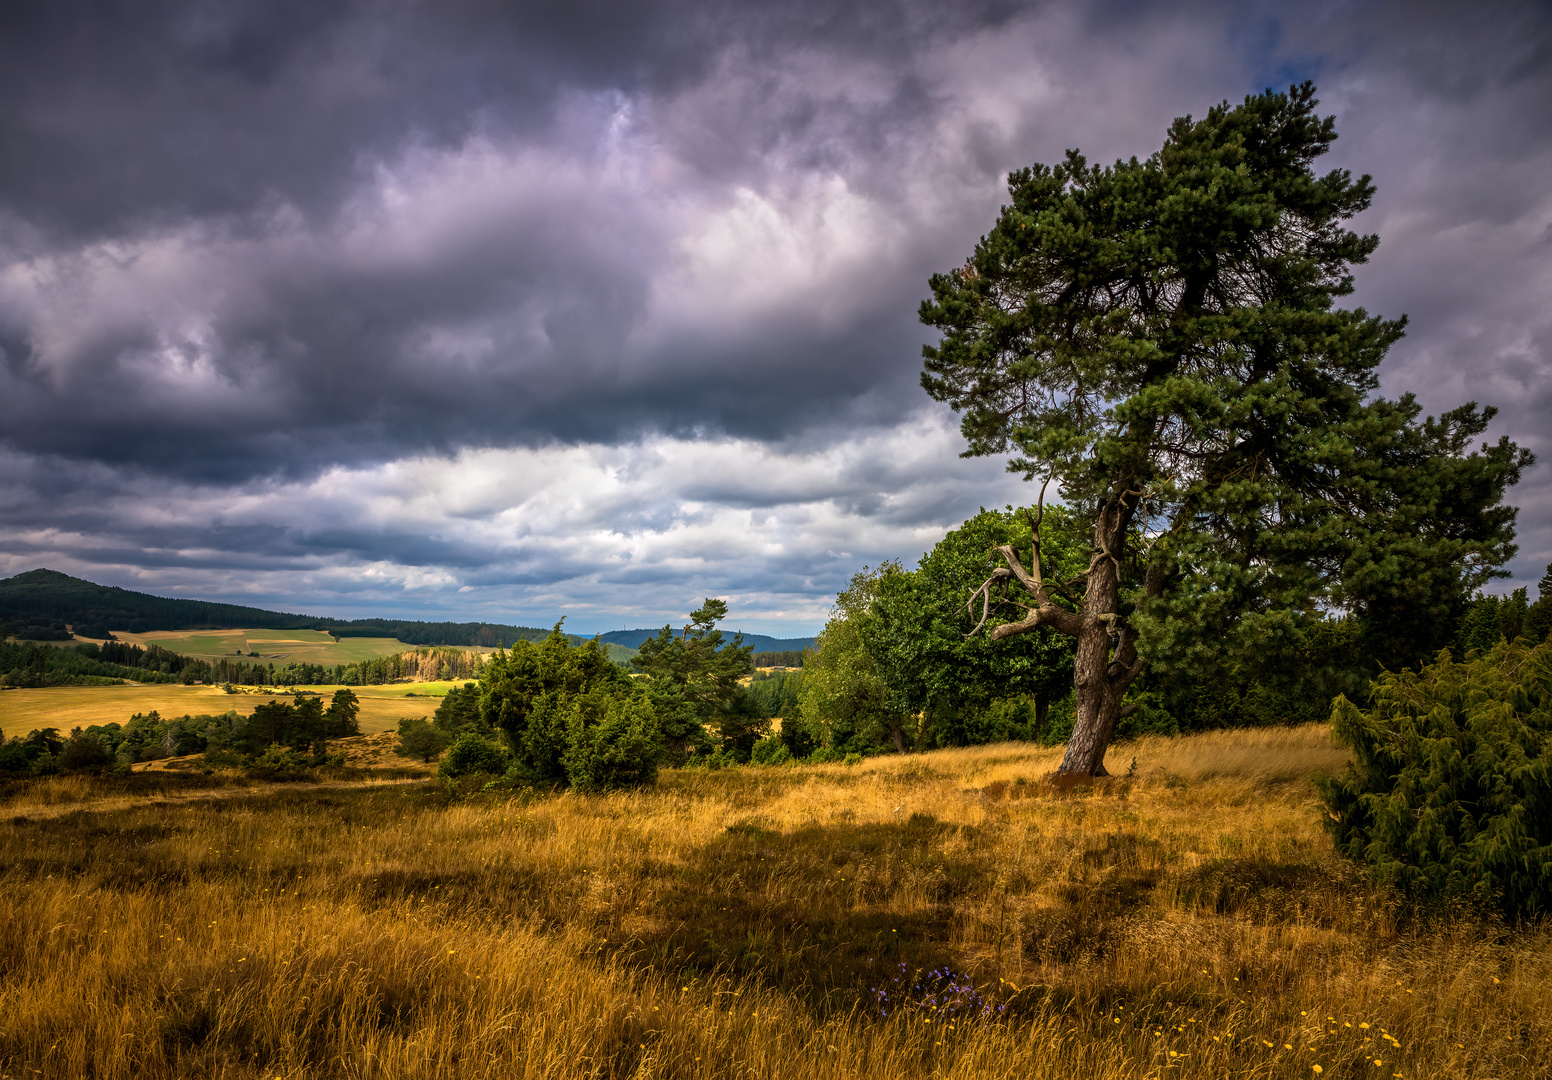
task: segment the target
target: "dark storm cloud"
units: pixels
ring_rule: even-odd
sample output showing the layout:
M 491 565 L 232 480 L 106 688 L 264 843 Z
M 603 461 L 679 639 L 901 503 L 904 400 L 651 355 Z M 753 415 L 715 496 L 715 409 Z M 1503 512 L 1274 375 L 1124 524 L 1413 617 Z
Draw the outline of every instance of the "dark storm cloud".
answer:
M 1552 558 L 1552 376 L 1549 17 L 1544 5 L 1396 5 L 787 3 L 163 3 L 11 4 L 0 7 L 0 445 L 0 572 L 51 564 L 114 582 L 272 597 L 327 596 L 356 606 L 677 611 L 672 589 L 743 592 L 772 619 L 810 619 L 860 562 L 916 553 L 976 506 L 1024 496 L 989 463 L 953 463 L 956 440 L 921 400 L 916 312 L 929 273 L 958 264 L 994 218 L 1006 170 L 1080 146 L 1096 162 L 1155 150 L 1170 118 L 1293 79 L 1315 77 L 1342 133 L 1332 162 L 1375 174 L 1380 196 L 1359 226 L 1383 236 L 1354 301 L 1413 323 L 1383 371 L 1387 394 L 1412 390 L 1434 412 L 1471 398 L 1503 408 L 1495 429 L 1537 449 L 1543 460 L 1520 487 L 1523 580 Z
M 966 124 L 969 164 L 922 161 L 956 72 L 932 65 L 944 49 L 1030 13 L 999 5 L 684 5 L 433 5 L 104 5 L 8 6 L 0 89 L 11 106 L 0 129 L 10 286 L 0 300 L 0 417 L 12 446 L 82 460 L 125 461 L 166 474 L 231 480 L 459 445 L 632 437 L 648 430 L 743 432 L 769 438 L 821 425 L 890 422 L 916 403 L 912 357 L 921 338 L 909 315 L 926 276 L 974 234 L 1022 130 L 992 134 L 985 120 Z M 732 260 L 709 266 L 666 303 L 660 290 L 700 226 L 747 193 L 780 217 L 825 201 L 824 183 L 883 218 L 856 257 L 817 297 L 798 287 L 740 311 L 741 325 L 708 334 L 693 307 L 717 310 Z M 910 188 L 944 184 L 975 189 L 980 205 L 945 207 Z M 822 219 L 780 219 L 768 228 L 823 235 L 836 227 Z M 814 253 L 798 254 L 792 275 L 814 272 Z

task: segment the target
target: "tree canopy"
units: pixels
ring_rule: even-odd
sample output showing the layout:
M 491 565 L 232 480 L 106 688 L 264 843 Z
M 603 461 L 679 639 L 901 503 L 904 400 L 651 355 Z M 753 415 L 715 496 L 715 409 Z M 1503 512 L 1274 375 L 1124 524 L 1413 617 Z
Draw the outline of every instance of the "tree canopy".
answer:
M 1061 584 L 1045 577 L 1037 534 L 1030 564 L 1005 547 L 995 640 L 1047 626 L 1074 639 L 1077 722 L 1061 770 L 1098 775 L 1127 690 L 1148 664 L 1180 670 L 1288 637 L 1319 609 L 1357 610 L 1379 631 L 1375 647 L 1407 653 L 1511 556 L 1515 511 L 1501 500 L 1532 457 L 1506 439 L 1471 450 L 1494 414 L 1471 403 L 1423 421 L 1413 396 L 1378 397 L 1378 366 L 1406 323 L 1335 306 L 1379 241 L 1343 227 L 1374 195 L 1369 177 L 1312 170 L 1336 137 L 1334 120 L 1317 116 L 1314 86 L 1309 83 L 1174 121 L 1159 153 L 1099 168 L 1073 150 L 1056 166 L 1037 164 L 1009 175 L 1010 203 L 962 267 L 934 276 L 920 318 L 942 335 L 925 349 L 924 390 L 960 413 L 970 455 L 1007 454 L 1013 471 L 1059 485 L 1060 497 L 1086 524 L 1091 538 L 1086 567 Z M 1059 585 L 1083 595 L 1073 611 L 1059 601 Z
M 1072 687 L 1073 650 L 1068 639 L 1032 635 L 996 642 L 985 635 L 971 634 L 984 605 L 966 605 L 967 598 L 985 578 L 988 559 L 1004 544 L 1028 551 L 1033 535 L 1031 514 L 1012 509 L 983 510 L 946 535 L 910 572 L 889 565 L 880 576 L 869 614 L 860 631 L 897 712 L 924 715 L 931 730 L 930 741 L 944 746 L 981 741 L 976 732 L 961 729 L 997 698 L 1027 697 L 1035 700 L 1040 724 L 1050 701 L 1064 697 Z M 1059 576 L 1062 567 L 1081 567 L 1087 560 L 1086 538 L 1074 530 L 1071 513 L 1058 506 L 1045 513 L 1042 551 L 1049 571 Z M 1073 602 L 1058 596 L 1058 602 L 1071 609 Z
M 681 759 L 691 751 L 709 749 L 703 729 L 713 724 L 721 737 L 721 750 L 736 761 L 747 762 L 754 743 L 764 735 L 769 726 L 757 702 L 739 683 L 751 670 L 753 646 L 744 645 L 741 634 L 726 642 L 716 624 L 728 616 L 727 603 L 709 597 L 690 616 L 690 623 L 676 633 L 669 625 L 641 643 L 634 667 L 651 676 L 654 705 L 673 756 Z
M 527 780 L 543 783 L 568 783 L 567 757 L 572 741 L 572 723 L 579 715 L 590 716 L 597 711 L 599 698 L 630 696 L 632 690 L 628 676 L 608 658 L 602 644 L 592 640 L 575 647 L 557 624 L 543 642 L 518 641 L 510 650 L 496 653 L 486 665 L 480 685 L 479 711 L 482 722 L 502 732 L 511 748 L 516 769 Z

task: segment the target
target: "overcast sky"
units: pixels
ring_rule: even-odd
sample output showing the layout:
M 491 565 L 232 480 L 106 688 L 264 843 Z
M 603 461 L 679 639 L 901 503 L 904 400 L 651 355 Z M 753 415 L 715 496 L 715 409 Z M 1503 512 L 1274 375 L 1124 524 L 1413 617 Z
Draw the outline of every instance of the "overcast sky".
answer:
M 707 594 L 728 598 L 736 627 L 781 635 L 812 634 L 850 573 L 886 558 L 914 559 L 979 506 L 1033 500 L 998 460 L 960 460 L 957 425 L 918 389 L 927 276 L 963 262 L 1004 201 L 1006 172 L 1077 147 L 1099 162 L 1157 150 L 1170 118 L 1312 77 L 1342 136 L 1325 164 L 1374 174 L 1379 195 L 1356 227 L 1383 237 L 1352 302 L 1412 323 L 1381 371 L 1386 394 L 1414 391 L 1431 412 L 1472 399 L 1501 409 L 1495 426 L 1541 459 L 1510 497 L 1521 508 L 1514 584 L 1535 584 L 1552 551 L 1552 5 L 1536 4 L 837 2 L 199 0 L 11 0 L 0 7 L 0 576 L 45 566 L 111 585 L 327 614 L 470 618 L 593 631 L 679 620 Z

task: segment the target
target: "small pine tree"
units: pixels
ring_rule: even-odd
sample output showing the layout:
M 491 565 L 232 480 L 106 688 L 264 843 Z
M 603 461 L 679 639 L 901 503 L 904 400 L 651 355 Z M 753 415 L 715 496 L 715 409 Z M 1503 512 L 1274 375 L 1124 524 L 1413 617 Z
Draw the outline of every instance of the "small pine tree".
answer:
M 1549 564 L 1545 573 L 1538 584 L 1538 601 L 1530 607 L 1525 622 L 1525 633 L 1528 644 L 1535 645 L 1547 640 L 1552 631 L 1552 564 Z
M 1537 647 L 1502 641 L 1457 663 L 1447 650 L 1420 672 L 1385 673 L 1374 685 L 1367 711 L 1338 696 L 1332 714 L 1335 738 L 1353 750 L 1353 761 L 1341 776 L 1323 780 L 1320 791 L 1329 811 L 1327 824 L 1341 852 L 1372 867 L 1377 877 L 1416 895 L 1471 898 L 1516 915 L 1532 916 L 1552 908 L 1552 643 Z
M 352 691 L 342 688 L 333 693 L 330 705 L 325 713 L 325 729 L 329 737 L 339 738 L 359 735 L 359 699 Z

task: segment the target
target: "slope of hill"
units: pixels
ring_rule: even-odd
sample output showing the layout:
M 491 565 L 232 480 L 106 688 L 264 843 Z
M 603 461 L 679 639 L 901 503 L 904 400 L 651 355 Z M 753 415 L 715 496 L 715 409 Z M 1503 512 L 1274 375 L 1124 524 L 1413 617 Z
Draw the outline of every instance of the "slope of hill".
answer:
M 161 631 L 254 629 L 323 631 L 337 638 L 392 638 L 411 646 L 494 646 L 523 640 L 540 641 L 550 632 L 546 629 L 501 624 L 440 622 L 394 619 L 344 620 L 207 601 L 168 598 L 97 584 L 48 569 L 38 569 L 0 580 L 0 622 L 8 632 L 24 635 L 28 628 L 60 627 L 58 637 L 67 638 L 62 626 L 71 624 L 82 637 L 104 638 L 110 629 L 139 634 Z M 599 636 L 613 661 L 628 664 L 640 642 L 656 634 L 654 629 L 612 631 Z M 781 639 L 746 633 L 743 641 L 761 652 L 812 648 L 815 638 Z M 584 635 L 572 635 L 574 641 L 587 640 Z M 174 643 L 165 647 L 180 651 Z
M 493 646 L 522 639 L 541 640 L 549 630 L 500 624 L 439 622 L 390 619 L 347 620 L 272 611 L 239 605 L 163 597 L 100 585 L 45 568 L 0 580 L 0 623 L 27 625 L 72 624 L 88 636 L 104 637 L 86 630 L 125 630 L 135 633 L 204 629 L 307 629 L 325 631 L 337 637 L 390 637 L 411 645 Z

